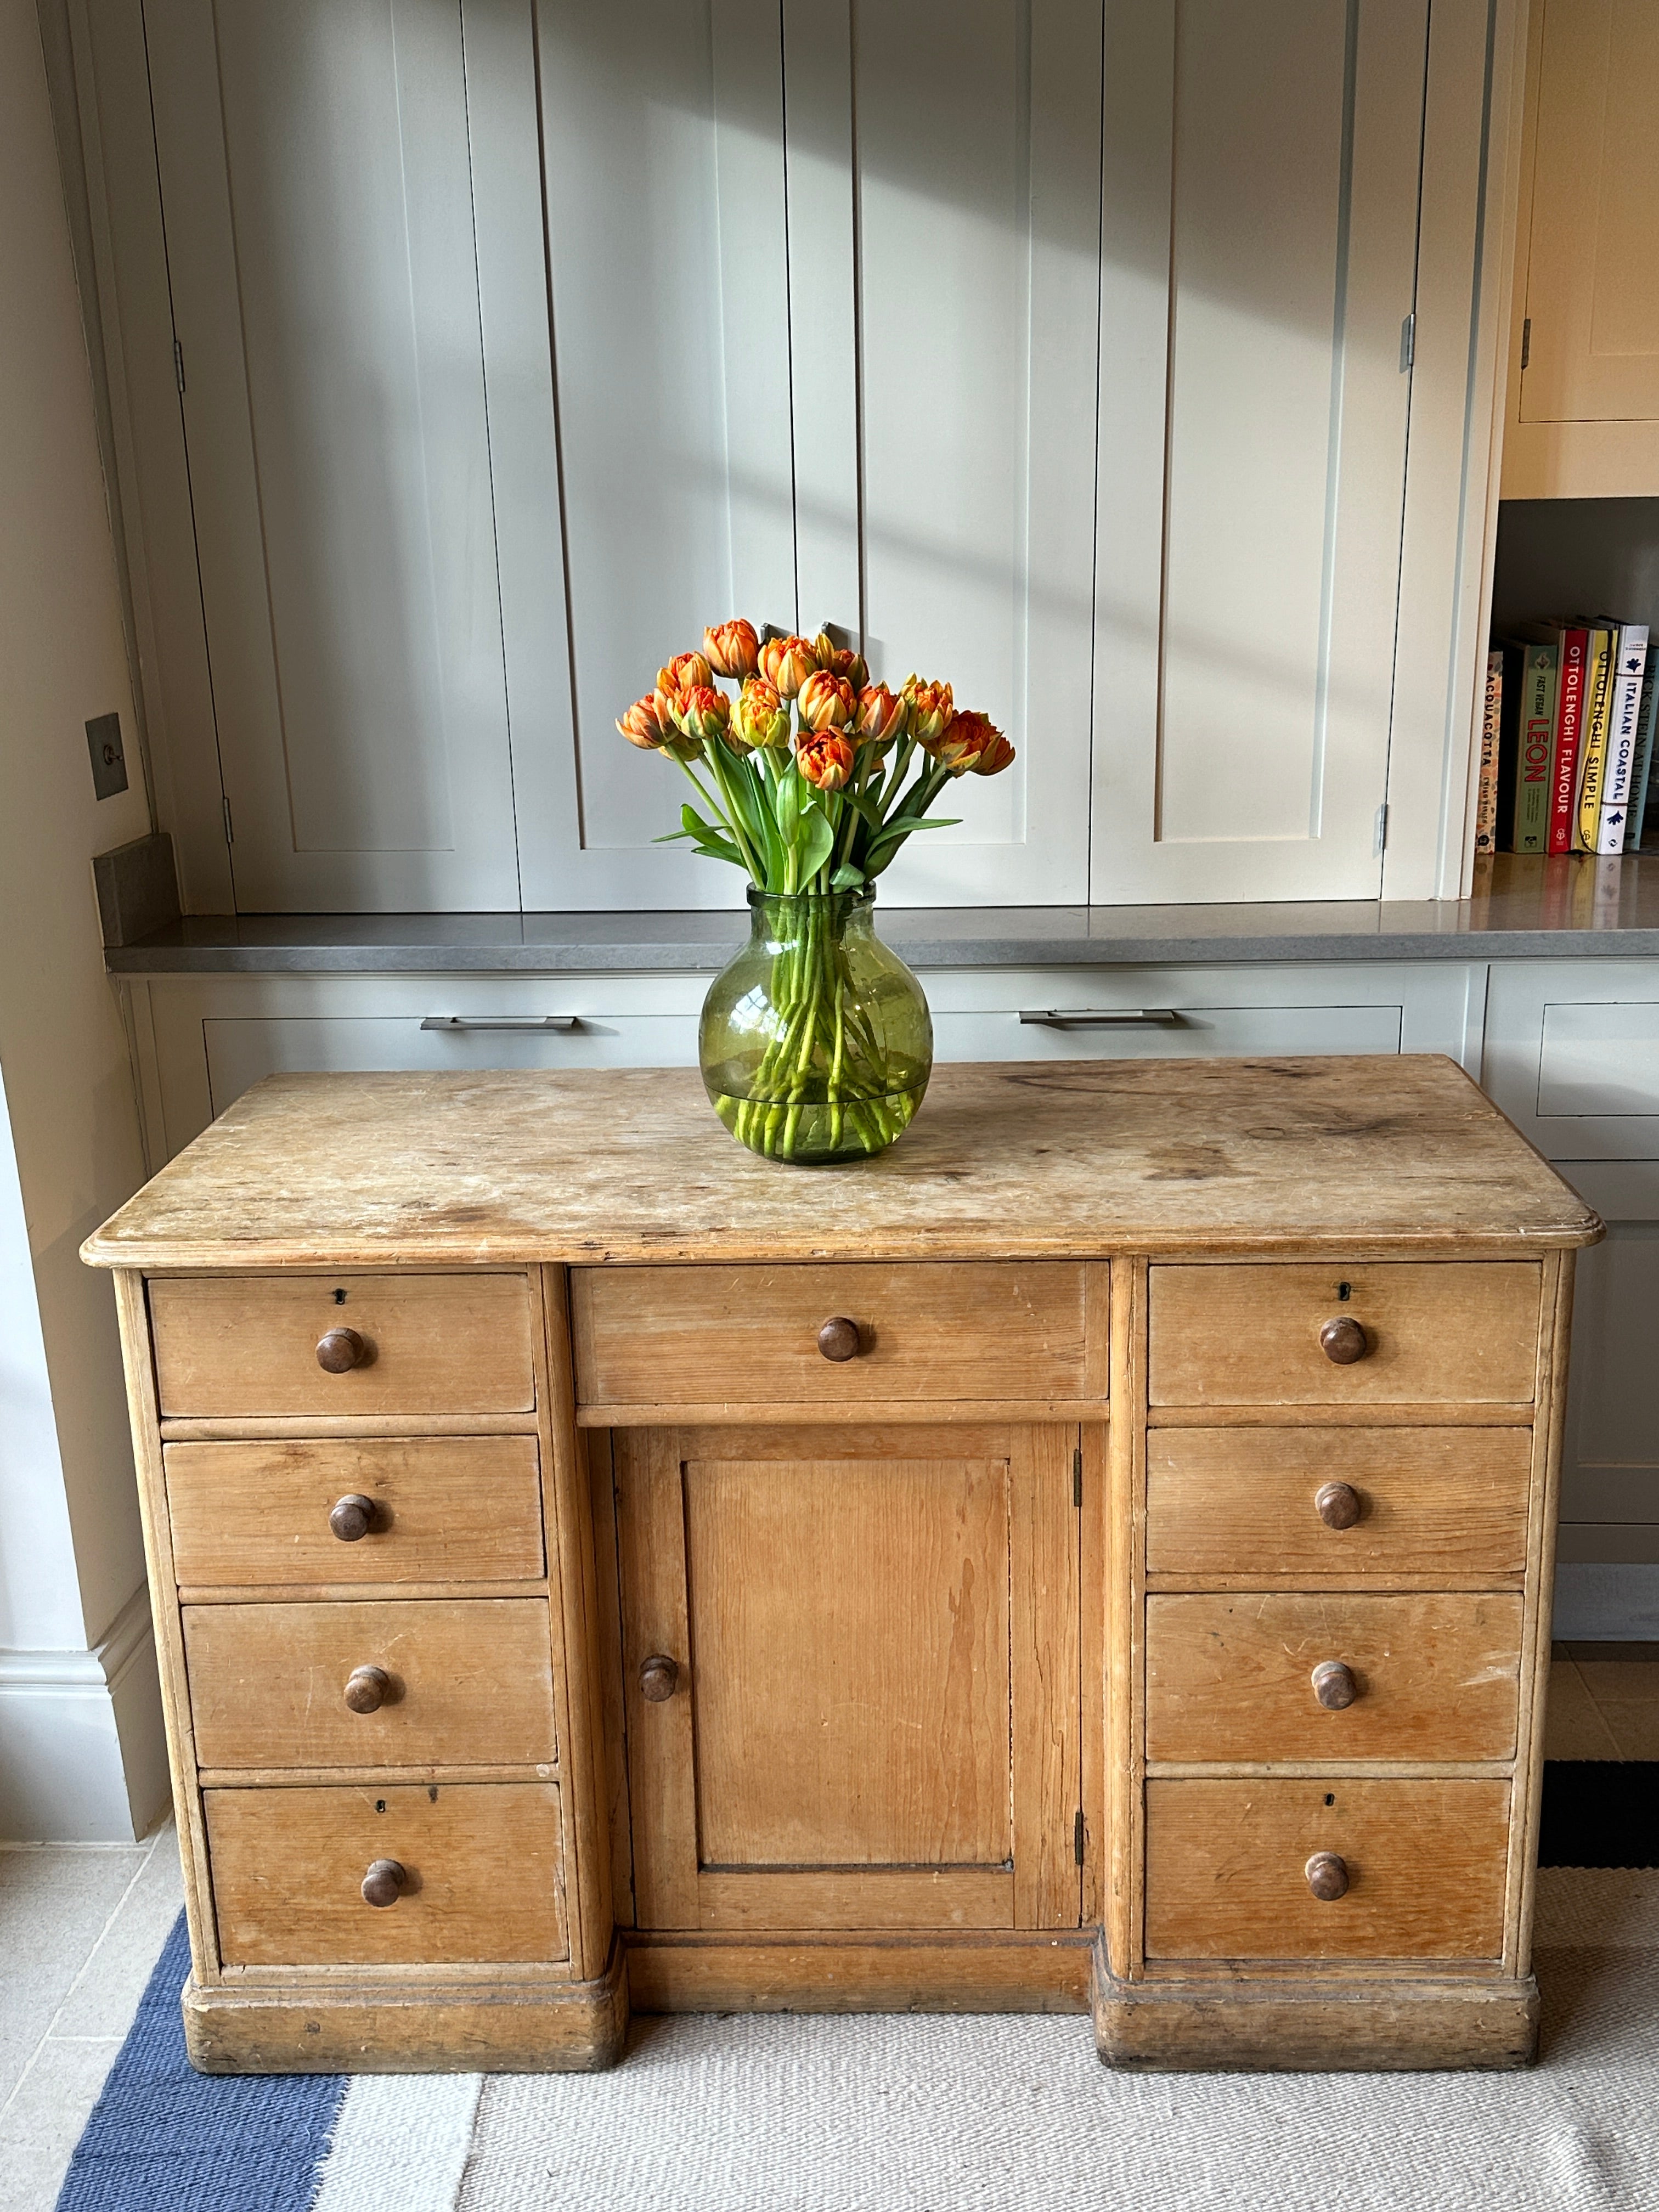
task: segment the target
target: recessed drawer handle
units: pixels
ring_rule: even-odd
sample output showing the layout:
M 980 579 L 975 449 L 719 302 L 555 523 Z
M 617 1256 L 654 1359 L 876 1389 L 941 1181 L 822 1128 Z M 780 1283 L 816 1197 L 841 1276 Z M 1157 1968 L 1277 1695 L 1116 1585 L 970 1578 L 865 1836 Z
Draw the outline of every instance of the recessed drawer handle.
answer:
M 1144 1008 L 1137 1009 L 1021 1009 L 1018 1016 L 1020 1024 L 1061 1027 L 1115 1026 L 1139 1025 L 1171 1027 L 1183 1025 L 1184 1017 L 1178 1010 L 1169 1008 Z
M 1319 1332 L 1319 1345 L 1334 1364 L 1352 1364 L 1365 1356 L 1370 1346 L 1364 1328 L 1354 1317 L 1346 1316 L 1325 1321 Z
M 1330 1711 L 1345 1710 L 1355 1702 L 1359 1693 L 1358 1684 L 1350 1668 L 1343 1662 L 1328 1660 L 1316 1665 L 1312 1671 L 1311 1681 L 1316 1698 L 1321 1706 Z
M 1331 1481 L 1322 1486 L 1316 1494 L 1314 1501 L 1316 1512 L 1326 1526 L 1334 1530 L 1343 1530 L 1352 1527 L 1360 1517 L 1362 1504 L 1360 1495 L 1352 1486 L 1341 1481 Z
M 404 1867 L 395 1859 L 383 1858 L 371 1863 L 360 1886 L 365 1903 L 375 1907 L 388 1907 L 396 1905 L 406 1884 L 407 1875 Z
M 435 1015 L 424 1018 L 420 1025 L 423 1031 L 465 1032 L 518 1032 L 571 1034 L 580 1033 L 586 1026 L 581 1017 L 526 1016 L 465 1017 L 456 1015 Z
M 362 1665 L 353 1670 L 346 1683 L 343 1694 L 346 1705 L 355 1713 L 365 1715 L 377 1711 L 386 1700 L 392 1687 L 390 1678 L 385 1670 L 374 1665 Z
M 1342 1897 L 1349 1888 L 1349 1874 L 1345 1860 L 1339 1855 L 1326 1851 L 1314 1853 L 1306 1862 L 1304 1874 L 1309 1887 L 1314 1896 L 1322 1901 L 1334 1901 Z
M 672 1697 L 677 1687 L 680 1671 L 678 1661 L 666 1655 L 654 1654 L 648 1656 L 641 1662 L 639 1677 L 641 1693 L 647 1701 L 655 1703 L 665 1702 Z
M 370 1346 L 356 1329 L 337 1326 L 325 1332 L 317 1343 L 316 1356 L 319 1365 L 326 1372 L 337 1375 L 349 1372 L 365 1362 Z
M 848 1361 L 859 1356 L 862 1347 L 858 1323 L 845 1316 L 834 1316 L 825 1320 L 817 1332 L 817 1341 L 820 1352 L 826 1359 L 838 1363 Z
M 350 1493 L 338 1499 L 331 1510 L 328 1518 L 331 1531 L 337 1539 L 343 1542 L 356 1542 L 377 1528 L 380 1519 L 379 1509 L 374 1500 L 362 1493 Z

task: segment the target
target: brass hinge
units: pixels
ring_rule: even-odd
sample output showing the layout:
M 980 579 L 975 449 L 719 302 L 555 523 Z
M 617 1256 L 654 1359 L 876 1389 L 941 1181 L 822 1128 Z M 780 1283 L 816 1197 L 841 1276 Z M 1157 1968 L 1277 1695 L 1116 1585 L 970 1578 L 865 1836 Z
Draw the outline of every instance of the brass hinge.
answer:
M 1083 1455 L 1080 1446 L 1074 1448 L 1073 1465 L 1073 1508 L 1080 1508 L 1082 1504 L 1083 1469 Z
M 1531 320 L 1529 317 L 1523 319 L 1522 348 L 1520 368 L 1524 372 L 1529 365 Z
M 230 804 L 228 796 L 223 796 L 222 799 L 223 824 L 227 844 L 234 844 L 234 826 Z
M 1074 1825 L 1074 1858 L 1077 1865 L 1081 1868 L 1085 1863 L 1085 1822 L 1083 1811 L 1080 1807 L 1075 1814 Z

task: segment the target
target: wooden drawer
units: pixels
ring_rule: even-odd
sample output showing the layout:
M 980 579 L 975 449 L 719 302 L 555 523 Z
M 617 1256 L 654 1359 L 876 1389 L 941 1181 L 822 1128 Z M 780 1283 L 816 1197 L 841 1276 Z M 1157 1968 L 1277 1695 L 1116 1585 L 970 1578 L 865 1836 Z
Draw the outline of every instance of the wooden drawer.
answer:
M 1333 1429 L 1152 1429 L 1147 1438 L 1146 1571 L 1150 1576 L 1227 1581 L 1245 1588 L 1317 1588 L 1356 1578 L 1423 1586 L 1518 1583 L 1524 1577 L 1532 1435 L 1527 1428 Z M 1346 1527 L 1328 1525 L 1317 1503 L 1328 1485 L 1352 1489 L 1358 1516 Z M 1339 1522 L 1350 1502 L 1337 1498 L 1327 1508 Z
M 548 1606 L 542 1599 L 187 1605 L 182 1613 L 197 1757 L 203 1768 L 426 1767 L 550 1764 L 556 1759 Z M 346 1703 L 347 1680 L 361 1668 L 377 1668 L 388 1678 L 382 1703 L 374 1711 L 357 1711 Z
M 1522 1618 L 1522 1596 L 1239 1594 L 1151 1596 L 1146 1606 L 1146 1756 L 1150 1760 L 1230 1762 L 1317 1759 L 1504 1759 L 1516 1751 Z M 1328 1662 L 1347 1668 L 1354 1695 L 1346 1706 L 1328 1707 L 1316 1696 L 1312 1671 Z M 1329 1686 L 1333 1694 L 1348 1694 L 1351 1686 L 1339 1679 Z
M 545 1569 L 537 1441 L 532 1437 L 170 1443 L 162 1449 L 176 1576 L 181 1586 L 369 1584 L 444 1581 L 520 1581 L 539 1578 Z M 331 1527 L 330 1513 L 343 1498 L 367 1497 L 375 1510 L 367 1534 L 343 1540 Z
M 1501 1957 L 1510 1785 L 1500 1780 L 1352 1780 L 1329 1778 L 1307 1780 L 1152 1780 L 1146 1785 L 1146 1950 L 1149 1960 L 1495 1960 Z M 1346 1893 L 1328 1901 L 1313 1895 L 1306 1864 L 1317 1853 L 1334 1853 L 1345 1863 Z
M 578 1394 L 583 1405 L 763 1407 L 789 1401 L 832 1407 L 886 1401 L 1072 1401 L 1106 1396 L 1108 1361 L 1107 1268 L 1072 1263 L 638 1267 L 573 1270 L 573 1310 Z M 829 1358 L 819 1347 L 819 1329 L 833 1316 L 857 1324 L 859 1349 L 853 1358 Z
M 161 1413 L 167 1416 L 366 1415 L 530 1412 L 535 1406 L 530 1285 L 524 1275 L 481 1273 L 422 1275 L 260 1276 L 152 1279 L 149 1294 Z M 318 1345 L 327 1331 L 354 1330 L 368 1347 L 363 1360 L 341 1374 L 325 1371 L 319 1360 Z
M 553 1784 L 486 1785 L 214 1789 L 203 1796 L 221 1952 L 227 1966 L 556 1961 L 567 1958 L 559 1792 Z M 404 1879 L 394 1903 L 376 1907 L 365 1901 L 361 1888 L 370 1865 L 388 1858 L 402 1868 Z
M 1360 1406 L 1395 1402 L 1532 1402 L 1540 1313 L 1541 1268 L 1524 1262 L 1263 1264 L 1153 1267 L 1150 1272 L 1149 1396 L 1153 1406 L 1256 1405 Z M 1322 1348 L 1321 1328 L 1333 1321 L 1357 1322 L 1364 1333 L 1364 1351 L 1352 1364 L 1338 1364 Z

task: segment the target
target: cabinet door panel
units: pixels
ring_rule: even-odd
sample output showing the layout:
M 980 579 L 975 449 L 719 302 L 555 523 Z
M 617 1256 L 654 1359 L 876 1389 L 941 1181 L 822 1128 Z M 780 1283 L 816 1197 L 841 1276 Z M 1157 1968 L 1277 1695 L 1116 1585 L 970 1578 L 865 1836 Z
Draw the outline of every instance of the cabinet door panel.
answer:
M 903 1432 L 708 1431 L 615 1433 L 636 1890 L 641 1926 L 660 1928 L 1075 1926 L 1079 1888 L 1071 1832 L 1078 1800 L 1077 1516 L 1070 1489 L 1073 1430 L 942 1430 L 922 1439 Z M 680 1670 L 672 1695 L 647 1700 L 640 1670 L 659 1654 Z
M 1211 0 L 1109 13 L 1106 81 L 1116 92 L 1107 149 L 1103 313 L 1100 546 L 1092 896 L 1097 900 L 1376 896 L 1381 861 L 1374 823 L 1386 786 L 1408 379 L 1402 372 L 1402 319 L 1412 307 L 1425 24 L 1423 0 L 1363 0 L 1346 11 L 1302 0 L 1269 10 L 1242 10 Z
M 256 0 L 222 9 L 206 0 L 159 0 L 147 10 L 159 158 L 220 757 L 231 813 L 236 896 L 242 910 L 416 910 L 517 906 L 519 896 L 472 222 L 460 15 L 410 0 Z

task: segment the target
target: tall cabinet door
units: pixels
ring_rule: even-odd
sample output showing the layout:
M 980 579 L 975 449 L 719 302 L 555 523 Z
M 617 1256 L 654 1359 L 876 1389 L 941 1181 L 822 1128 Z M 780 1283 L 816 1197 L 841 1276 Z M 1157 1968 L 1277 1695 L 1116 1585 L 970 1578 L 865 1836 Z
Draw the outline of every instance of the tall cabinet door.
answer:
M 1100 902 L 1376 896 L 1387 780 L 1409 376 L 1404 320 L 1413 306 L 1426 25 L 1426 0 L 1284 0 L 1271 8 L 1239 8 L 1227 0 L 1109 0 L 1107 32 L 1100 495 L 1091 896 Z
M 631 1430 L 613 1433 L 622 1579 L 624 1683 L 636 1917 L 641 1929 L 744 1930 L 1075 1929 L 1081 1909 L 1075 1828 L 1080 1806 L 1079 1520 L 1072 1490 L 1075 1428 Z
M 241 910 L 500 908 L 518 906 L 519 890 L 469 166 L 466 89 L 459 11 L 418 0 L 148 0 L 150 75 L 203 598 L 237 901 Z

